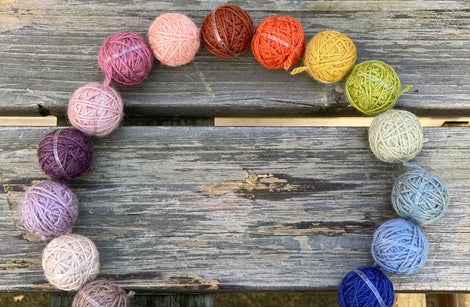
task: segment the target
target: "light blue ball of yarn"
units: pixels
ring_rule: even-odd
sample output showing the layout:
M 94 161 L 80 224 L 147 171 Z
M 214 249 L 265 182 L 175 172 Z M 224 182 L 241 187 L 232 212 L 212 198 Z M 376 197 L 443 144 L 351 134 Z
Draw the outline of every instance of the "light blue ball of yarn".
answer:
M 418 166 L 410 164 L 405 164 L 405 166 L 412 167 L 413 169 L 398 177 L 393 187 L 391 197 L 393 207 L 398 215 L 413 222 L 418 225 L 422 225 L 429 224 L 437 220 L 443 216 L 449 204 L 449 193 L 445 184 L 437 175 L 433 174 Z
M 375 232 L 373 236 L 373 240 L 371 250 L 372 255 L 377 265 L 381 267 L 385 270 L 393 274 L 406 275 L 412 274 L 422 267 L 423 267 L 427 259 L 428 249 L 428 242 L 424 234 L 417 225 L 403 219 L 393 219 L 382 224 Z

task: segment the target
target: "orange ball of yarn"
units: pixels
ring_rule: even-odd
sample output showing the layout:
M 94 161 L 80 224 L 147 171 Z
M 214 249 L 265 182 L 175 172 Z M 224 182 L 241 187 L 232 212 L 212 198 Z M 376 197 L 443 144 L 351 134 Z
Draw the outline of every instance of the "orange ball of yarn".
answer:
M 301 25 L 295 18 L 287 16 L 272 16 L 263 20 L 257 27 L 252 42 L 252 50 L 255 57 L 258 61 L 266 67 L 272 69 L 276 69 L 282 67 L 286 70 L 299 60 L 305 48 L 305 37 L 303 29 Z
M 245 52 L 250 46 L 253 35 L 253 24 L 252 20 L 246 11 L 235 5 L 229 4 L 225 4 L 218 7 L 206 16 L 201 25 L 201 39 L 208 51 L 217 56 L 224 58 L 233 58 Z

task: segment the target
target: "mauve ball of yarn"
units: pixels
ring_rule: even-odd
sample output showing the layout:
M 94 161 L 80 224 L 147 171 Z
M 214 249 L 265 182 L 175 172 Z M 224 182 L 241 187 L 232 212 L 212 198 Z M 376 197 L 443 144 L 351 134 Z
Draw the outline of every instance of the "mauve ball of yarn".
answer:
M 92 144 L 84 134 L 78 130 L 73 128 L 66 128 L 64 129 L 57 129 L 45 135 L 39 143 L 37 153 L 39 164 L 46 174 L 57 180 L 67 180 L 78 177 L 83 174 L 94 169 L 91 164 L 93 156 L 93 148 Z
M 201 25 L 201 39 L 208 51 L 217 56 L 224 58 L 233 58 L 245 52 L 250 46 L 253 35 L 253 23 L 251 18 L 246 11 L 235 5 L 229 4 L 225 4 L 218 7 L 206 16 Z
M 75 91 L 69 102 L 67 114 L 70 122 L 75 128 L 86 134 L 101 137 L 108 135 L 119 126 L 123 116 L 123 103 L 121 98 L 117 91 L 107 85 L 96 83 L 90 83 Z
M 299 21 L 292 17 L 288 16 L 271 16 L 263 20 L 257 27 L 252 40 L 252 51 L 254 56 L 261 64 L 270 69 L 275 69 L 283 67 L 286 71 L 295 63 L 299 60 L 305 48 L 305 37 L 303 29 Z
M 98 56 L 98 63 L 105 76 L 105 84 L 109 84 L 111 81 L 119 85 L 134 85 L 143 81 L 149 74 L 152 68 L 153 62 L 153 55 L 142 36 L 134 32 L 122 31 L 113 34 L 106 39 L 101 47 Z
M 377 116 L 372 122 L 369 128 L 369 138 L 370 148 L 377 158 L 385 162 L 394 163 L 406 162 L 412 159 L 421 151 L 424 140 L 422 127 L 418 118 L 413 114 L 407 111 L 391 109 Z
M 66 291 L 75 291 L 79 289 L 85 284 L 95 278 L 99 272 L 99 255 L 95 245 L 90 239 L 76 234 L 70 234 L 61 236 L 52 240 L 46 247 L 43 252 L 42 259 L 42 266 L 46 277 L 49 282 L 57 288 Z
M 345 275 L 339 287 L 338 296 L 339 303 L 341 307 L 393 307 L 395 296 L 392 282 L 388 278 L 378 267 L 361 267 L 351 271 Z
M 127 294 L 124 290 L 114 283 L 106 280 L 96 280 L 88 283 L 79 290 L 75 296 L 72 303 L 72 307 L 98 307 L 96 306 L 105 307 L 129 307 L 129 298 L 133 295 L 133 291 Z
M 161 63 L 171 66 L 179 66 L 189 63 L 195 56 L 200 46 L 200 41 L 199 30 L 193 21 L 188 17 L 179 13 L 168 13 L 158 16 L 150 27 L 148 33 L 149 42 L 154 55 Z
M 78 200 L 72 191 L 65 185 L 52 181 L 47 181 L 32 186 L 25 192 L 20 201 L 19 206 L 19 216 L 25 228 L 30 232 L 37 235 L 43 240 L 58 237 L 58 236 L 71 233 L 73 226 L 78 218 Z
M 424 225 L 429 224 L 437 220 L 443 216 L 449 204 L 449 192 L 444 182 L 437 175 L 433 174 L 418 166 L 405 164 L 413 168 L 399 177 L 397 179 L 393 187 L 391 197 L 393 207 L 398 215 L 413 222 L 418 225 Z
M 428 253 L 428 242 L 424 234 L 416 224 L 403 219 L 393 219 L 382 224 L 374 233 L 371 251 L 373 257 L 378 266 L 393 274 L 406 275 L 412 274 L 425 265 Z

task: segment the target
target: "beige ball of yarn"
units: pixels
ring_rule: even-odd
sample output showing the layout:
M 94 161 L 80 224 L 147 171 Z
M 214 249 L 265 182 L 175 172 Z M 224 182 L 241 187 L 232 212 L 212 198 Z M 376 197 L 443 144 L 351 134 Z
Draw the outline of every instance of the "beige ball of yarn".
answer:
M 67 291 L 77 290 L 89 281 L 94 279 L 99 272 L 99 255 L 95 245 L 90 239 L 76 234 L 71 234 L 58 237 L 51 241 L 46 247 L 43 252 L 42 259 L 42 266 L 47 280 L 53 285 L 59 289 Z
M 407 111 L 390 109 L 376 117 L 371 124 L 369 130 L 369 138 L 370 148 L 377 158 L 385 162 L 394 163 L 399 163 L 408 161 L 412 159 L 421 151 L 423 144 L 423 131 L 418 118 L 413 114 Z
M 98 306 L 103 307 L 129 307 L 129 299 L 135 294 L 132 291 L 127 294 L 124 290 L 114 283 L 106 280 L 96 280 L 88 283 L 78 291 L 78 292 L 75 296 L 71 307 L 94 307 Z

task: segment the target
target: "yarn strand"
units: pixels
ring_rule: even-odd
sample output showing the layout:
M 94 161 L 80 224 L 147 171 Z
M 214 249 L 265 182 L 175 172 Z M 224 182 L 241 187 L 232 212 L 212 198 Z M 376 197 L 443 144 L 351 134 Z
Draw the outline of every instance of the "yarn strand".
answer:
M 234 57 L 237 57 L 239 54 L 229 49 L 223 41 L 218 31 L 215 16 L 216 10 L 215 9 L 212 13 L 211 11 L 211 21 L 212 29 L 216 38 L 217 41 L 222 48 L 228 53 Z
M 366 283 L 369 288 L 373 293 L 377 299 L 377 300 L 381 306 L 382 307 L 387 307 L 383 299 L 375 286 L 374 286 L 366 275 L 358 269 L 354 269 L 353 272 L 354 272 Z

